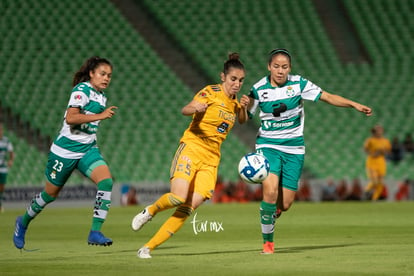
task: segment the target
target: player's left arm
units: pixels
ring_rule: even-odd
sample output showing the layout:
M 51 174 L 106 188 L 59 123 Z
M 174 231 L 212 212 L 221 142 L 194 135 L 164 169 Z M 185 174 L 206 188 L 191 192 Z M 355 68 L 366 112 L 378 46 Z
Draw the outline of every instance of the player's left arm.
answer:
M 361 112 L 366 114 L 367 116 L 371 116 L 372 114 L 372 109 L 369 107 L 356 102 L 338 95 L 329 93 L 325 91 L 320 92 L 322 93 L 320 99 L 321 100 L 332 105 L 340 107 L 351 107 Z
M 250 101 L 250 98 L 246 95 L 242 95 L 242 96 L 240 99 L 240 106 L 241 108 L 238 115 L 238 120 L 240 124 L 242 124 L 246 122 L 249 118 L 249 117 L 247 112 Z

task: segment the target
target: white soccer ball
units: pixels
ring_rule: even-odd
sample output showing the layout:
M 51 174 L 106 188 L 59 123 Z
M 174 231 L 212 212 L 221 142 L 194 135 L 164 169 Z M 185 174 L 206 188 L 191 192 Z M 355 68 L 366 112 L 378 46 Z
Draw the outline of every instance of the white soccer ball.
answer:
M 270 166 L 269 162 L 266 157 L 261 154 L 255 153 L 249 153 L 244 155 L 240 161 L 238 167 L 238 171 L 241 178 L 246 182 L 252 184 L 260 184 L 268 175 L 270 170 Z

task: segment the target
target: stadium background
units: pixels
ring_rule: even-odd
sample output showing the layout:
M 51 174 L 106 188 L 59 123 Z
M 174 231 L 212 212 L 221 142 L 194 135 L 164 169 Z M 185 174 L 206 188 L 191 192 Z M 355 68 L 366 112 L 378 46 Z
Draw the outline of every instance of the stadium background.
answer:
M 414 11 L 414 1 L 358 0 L 327 1 L 313 0 L 246 0 L 242 1 L 188 0 L 98 0 L 94 1 L 74 0 L 57 1 L 39 0 L 0 0 L 0 7 L 0 65 L 0 115 L 6 126 L 5 135 L 12 140 L 16 154 L 15 163 L 9 174 L 7 189 L 41 187 L 44 181 L 43 173 L 49 145 L 59 130 L 71 87 L 72 75 L 87 57 L 97 55 L 110 59 L 114 65 L 113 81 L 107 92 L 110 105 L 120 106 L 114 119 L 102 122 L 98 137 L 99 144 L 118 184 L 129 183 L 139 186 L 167 187 L 170 162 L 182 133 L 190 120 L 180 114 L 180 108 L 192 98 L 193 94 L 207 84 L 219 82 L 219 72 L 228 52 L 239 51 L 248 71 L 242 93 L 246 94 L 253 83 L 266 74 L 267 54 L 271 49 L 279 47 L 289 48 L 293 56 L 293 72 L 308 78 L 326 90 L 357 100 L 374 108 L 374 116 L 367 118 L 347 108 L 342 110 L 323 104 L 306 102 L 306 121 L 305 136 L 307 147 L 305 175 L 314 179 L 352 179 L 356 177 L 366 180 L 362 145 L 372 126 L 378 123 L 384 126 L 388 138 L 414 132 L 414 110 L 411 103 L 414 54 L 413 45 L 414 21 L 410 18 Z M 237 163 L 242 155 L 252 150 L 254 137 L 258 124 L 257 120 L 235 129 L 223 145 L 220 175 L 227 181 L 237 181 Z M 407 158 L 397 165 L 388 164 L 388 183 L 394 183 L 405 178 L 414 178 L 413 159 Z M 67 185 L 76 187 L 90 183 L 78 174 L 74 174 Z

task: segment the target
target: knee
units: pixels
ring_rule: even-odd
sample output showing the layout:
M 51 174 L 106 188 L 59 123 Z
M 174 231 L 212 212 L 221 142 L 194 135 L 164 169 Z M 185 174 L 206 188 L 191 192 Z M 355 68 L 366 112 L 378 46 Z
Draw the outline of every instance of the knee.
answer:
M 278 191 L 276 190 L 271 190 L 269 191 L 263 192 L 263 199 L 268 202 L 276 202 L 276 200 L 278 196 Z

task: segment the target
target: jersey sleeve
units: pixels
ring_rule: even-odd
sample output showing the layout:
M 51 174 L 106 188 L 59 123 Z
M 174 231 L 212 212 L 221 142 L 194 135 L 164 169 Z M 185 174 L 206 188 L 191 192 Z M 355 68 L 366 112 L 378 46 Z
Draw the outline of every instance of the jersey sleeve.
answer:
M 209 86 L 206 86 L 195 95 L 193 99 L 201 103 L 204 103 L 209 104 L 210 100 L 213 96 L 213 94 L 211 90 L 210 91 Z
M 318 101 L 321 96 L 322 92 L 322 89 L 318 86 L 314 84 L 310 81 L 306 79 L 302 78 L 300 80 L 300 85 L 302 90 L 301 97 L 306 100 L 310 100 L 315 102 Z
M 247 113 L 250 119 L 253 118 L 253 117 L 256 112 L 259 105 L 259 100 L 257 91 L 256 91 L 253 86 L 250 90 L 248 97 L 249 96 L 252 100 L 253 98 L 253 103 L 249 109 L 248 108 Z
M 86 85 L 81 83 L 74 87 L 71 93 L 70 100 L 69 98 L 68 108 L 73 107 L 83 108 L 84 106 L 88 104 L 89 100 L 89 87 Z

